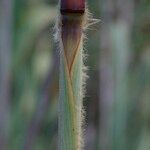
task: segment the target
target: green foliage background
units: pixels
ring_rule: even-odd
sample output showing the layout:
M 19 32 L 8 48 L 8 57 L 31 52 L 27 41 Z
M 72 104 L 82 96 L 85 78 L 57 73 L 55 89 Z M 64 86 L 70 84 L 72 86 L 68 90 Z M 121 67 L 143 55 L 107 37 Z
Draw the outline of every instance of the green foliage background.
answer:
M 32 147 L 33 150 L 47 150 L 45 149 L 53 150 L 57 149 L 57 109 L 58 87 L 58 64 L 53 62 L 58 61 L 57 55 L 59 54 L 53 39 L 54 30 L 53 29 L 58 11 L 57 5 L 58 1 L 54 0 L 14 0 L 12 3 L 13 10 L 12 21 L 12 41 L 13 39 L 11 55 L 11 82 L 10 86 L 11 90 L 10 95 L 10 121 L 8 131 L 8 150 L 17 150 L 24 149 L 29 150 L 25 147 L 27 139 L 33 140 Z M 130 50 L 131 60 L 128 73 L 129 83 L 128 95 L 130 99 L 128 102 L 128 126 L 127 135 L 129 143 L 128 149 L 139 150 L 150 150 L 150 125 L 149 127 L 150 115 L 150 18 L 150 0 L 136 0 L 135 5 L 133 27 L 131 35 L 131 52 Z M 89 75 L 90 77 L 87 82 L 87 91 L 84 103 L 87 112 L 86 121 L 86 129 L 87 129 L 85 141 L 86 146 L 86 150 L 99 150 L 98 146 L 99 144 L 99 119 L 100 115 L 99 110 L 100 110 L 99 105 L 100 97 L 99 90 L 100 80 L 99 82 L 100 54 L 101 49 L 100 40 L 100 36 L 101 24 L 103 24 L 103 18 L 100 7 L 101 3 L 101 0 L 97 1 L 89 0 L 89 8 L 93 14 L 94 18 L 100 18 L 102 22 L 90 28 L 87 35 L 88 39 L 86 42 L 86 52 L 89 56 L 85 63 L 89 66 Z M 42 119 L 38 126 L 38 131 L 35 139 L 29 138 L 32 134 L 32 130 L 29 130 L 29 126 L 36 115 L 41 117 L 37 112 L 40 104 L 44 97 L 43 91 L 46 86 L 48 101 L 47 106 L 41 107 L 41 111 L 46 110 L 42 114 Z M 50 83 L 48 84 L 49 78 L 52 78 Z M 52 71 L 54 67 L 56 71 Z

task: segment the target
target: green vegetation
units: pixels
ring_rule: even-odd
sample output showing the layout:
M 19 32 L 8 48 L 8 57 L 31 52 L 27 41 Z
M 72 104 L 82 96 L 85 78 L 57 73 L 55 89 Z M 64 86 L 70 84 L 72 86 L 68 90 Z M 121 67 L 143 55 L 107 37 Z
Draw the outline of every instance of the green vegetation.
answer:
M 68 68 L 66 66 L 64 57 L 62 57 L 63 51 L 60 52 L 54 40 L 54 28 L 57 16 L 59 15 L 58 0 L 1 0 L 0 3 L 0 150 L 45 150 L 47 149 L 54 150 L 58 149 L 59 143 L 59 139 L 64 137 L 69 138 L 69 142 L 63 150 L 73 150 L 77 148 L 70 148 L 80 141 L 78 137 L 83 137 L 85 150 L 150 150 L 150 131 L 149 133 L 150 121 L 150 59 L 150 0 L 144 0 L 135 1 L 129 0 L 116 0 L 118 1 L 100 0 L 96 1 L 88 0 L 88 5 L 95 19 L 100 17 L 101 23 L 88 27 L 88 35 L 85 35 L 84 26 L 80 26 L 83 30 L 82 36 L 87 37 L 84 46 L 82 44 L 83 37 L 77 36 L 76 38 L 81 42 L 77 57 L 73 64 L 71 75 L 67 73 Z M 85 97 L 83 103 L 86 112 L 84 130 L 80 133 L 82 120 L 82 103 L 81 96 L 78 92 L 82 91 L 82 86 L 83 52 L 83 46 L 85 55 L 88 54 L 88 59 L 85 60 L 85 66 L 88 66 L 88 74 L 89 78 L 87 81 Z M 70 52 L 66 55 L 74 54 L 69 51 L 70 47 L 76 46 L 75 34 L 65 39 L 65 50 Z M 60 119 L 63 123 L 68 125 L 72 122 L 71 126 L 65 126 L 63 130 L 58 135 L 58 114 L 63 115 L 63 111 L 67 116 Z M 81 15 L 72 18 L 82 22 Z M 68 105 L 58 105 L 61 99 Z M 72 101 L 66 98 L 62 98 L 58 101 L 59 97 L 66 97 L 69 95 Z M 70 76 L 74 86 L 71 87 L 69 78 Z M 73 61 L 69 55 L 68 62 Z M 59 92 L 59 77 L 60 79 L 60 95 Z M 76 140 L 71 140 L 73 134 Z M 66 103 L 67 99 L 71 103 Z M 67 26 L 71 26 L 70 22 Z M 73 96 L 74 92 L 76 99 Z M 74 129 L 72 132 L 68 131 Z

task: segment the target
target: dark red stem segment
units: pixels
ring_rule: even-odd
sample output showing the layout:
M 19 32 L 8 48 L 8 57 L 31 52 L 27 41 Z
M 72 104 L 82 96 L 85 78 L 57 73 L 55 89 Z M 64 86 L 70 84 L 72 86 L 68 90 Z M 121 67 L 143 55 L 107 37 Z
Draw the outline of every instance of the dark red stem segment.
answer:
M 85 0 L 61 0 L 61 5 L 60 10 L 62 14 L 67 13 L 84 13 L 85 11 Z

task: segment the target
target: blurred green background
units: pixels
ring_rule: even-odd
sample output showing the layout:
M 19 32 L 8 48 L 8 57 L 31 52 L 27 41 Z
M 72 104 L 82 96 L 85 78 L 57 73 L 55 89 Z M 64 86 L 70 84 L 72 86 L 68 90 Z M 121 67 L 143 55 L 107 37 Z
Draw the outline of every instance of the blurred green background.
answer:
M 90 26 L 87 32 L 87 39 L 85 43 L 85 53 L 89 55 L 85 63 L 89 68 L 88 72 L 89 78 L 87 81 L 87 90 L 84 102 L 85 109 L 87 113 L 85 127 L 85 150 L 150 150 L 150 0 L 88 0 L 88 6 L 94 17 L 100 19 L 100 23 Z M 53 39 L 55 20 L 59 11 L 57 6 L 58 0 L 0 0 L 0 150 L 56 150 L 58 142 L 57 139 L 57 115 L 58 84 L 59 62 L 59 51 L 56 44 Z

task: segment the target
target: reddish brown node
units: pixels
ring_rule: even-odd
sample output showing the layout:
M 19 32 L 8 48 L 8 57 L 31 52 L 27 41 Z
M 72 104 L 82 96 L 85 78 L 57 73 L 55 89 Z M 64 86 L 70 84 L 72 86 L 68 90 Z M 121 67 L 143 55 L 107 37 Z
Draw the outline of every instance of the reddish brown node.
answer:
M 85 11 L 85 0 L 61 0 L 61 5 L 60 10 L 62 14 L 65 13 L 84 13 Z

